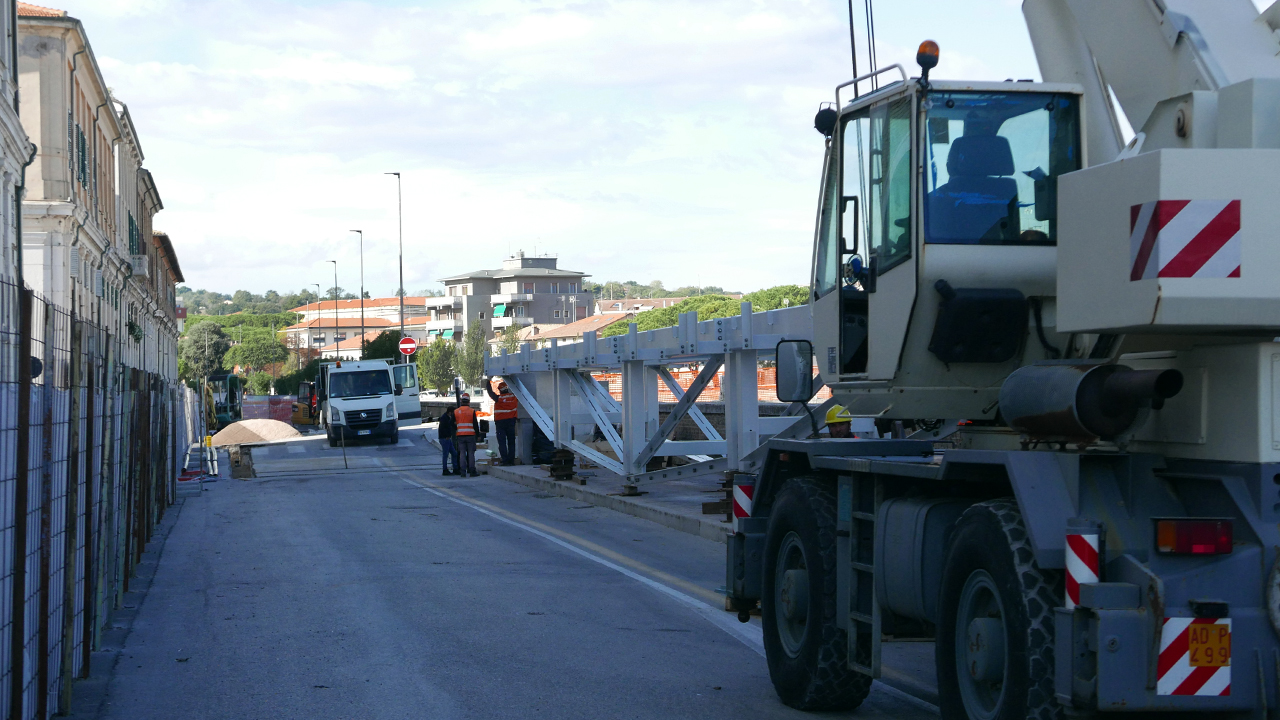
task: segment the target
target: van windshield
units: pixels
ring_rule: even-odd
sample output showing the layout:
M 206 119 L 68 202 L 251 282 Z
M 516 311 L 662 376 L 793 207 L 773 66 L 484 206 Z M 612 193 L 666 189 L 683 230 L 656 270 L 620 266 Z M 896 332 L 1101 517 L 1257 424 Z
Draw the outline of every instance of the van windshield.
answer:
M 344 372 L 330 375 L 330 396 L 336 398 L 392 394 L 390 374 L 387 370 L 369 370 L 363 371 Z

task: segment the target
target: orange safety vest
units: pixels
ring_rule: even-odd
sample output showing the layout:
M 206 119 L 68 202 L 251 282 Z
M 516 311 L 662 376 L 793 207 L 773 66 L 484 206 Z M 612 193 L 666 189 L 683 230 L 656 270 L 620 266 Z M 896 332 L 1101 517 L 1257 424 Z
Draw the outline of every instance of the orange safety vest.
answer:
M 499 395 L 494 404 L 494 416 L 495 420 L 515 419 L 517 416 L 518 399 L 511 393 L 505 393 Z
M 468 406 L 462 406 L 454 410 L 454 415 L 456 422 L 456 430 L 455 434 L 460 436 L 464 435 L 471 436 L 476 434 L 476 411 L 472 408 Z

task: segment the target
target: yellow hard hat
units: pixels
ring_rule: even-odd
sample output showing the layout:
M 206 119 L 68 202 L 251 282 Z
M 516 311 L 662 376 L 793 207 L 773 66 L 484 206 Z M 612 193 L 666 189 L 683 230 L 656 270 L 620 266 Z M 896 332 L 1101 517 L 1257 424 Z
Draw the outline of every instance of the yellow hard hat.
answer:
M 847 409 L 840 405 L 835 405 L 826 413 L 826 424 L 831 424 L 849 422 L 852 420 L 852 416 Z

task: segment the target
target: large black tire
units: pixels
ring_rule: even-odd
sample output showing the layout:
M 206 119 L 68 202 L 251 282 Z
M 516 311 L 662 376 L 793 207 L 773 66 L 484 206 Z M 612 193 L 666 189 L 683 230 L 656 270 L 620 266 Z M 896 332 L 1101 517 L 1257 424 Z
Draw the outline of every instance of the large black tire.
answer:
M 871 678 L 848 668 L 847 632 L 837 626 L 836 580 L 837 576 L 836 529 L 836 504 L 833 486 L 813 478 L 793 478 L 786 483 L 773 503 L 767 535 L 762 600 L 763 637 L 771 680 L 783 704 L 805 711 L 851 710 L 859 706 L 870 692 Z M 804 570 L 804 586 L 796 590 L 791 581 L 781 577 L 788 567 Z
M 958 520 L 943 574 L 935 655 L 941 716 L 946 720 L 1060 720 L 1064 714 L 1054 694 L 1053 609 L 1062 603 L 1063 572 L 1038 569 L 1018 506 L 1011 497 L 979 503 L 969 508 Z M 1004 649 L 991 651 L 983 631 Z

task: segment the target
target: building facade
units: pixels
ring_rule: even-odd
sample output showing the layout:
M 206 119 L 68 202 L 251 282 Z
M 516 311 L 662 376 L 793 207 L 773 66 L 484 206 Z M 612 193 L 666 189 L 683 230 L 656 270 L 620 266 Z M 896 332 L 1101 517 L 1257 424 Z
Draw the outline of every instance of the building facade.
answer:
M 0 4 L 4 8 L 0 15 L 0 240 L 4 244 L 0 261 L 0 280 L 16 284 L 21 268 L 21 245 L 19 235 L 21 194 L 25 167 L 34 150 L 19 118 L 18 67 L 14 60 L 17 38 L 17 4 L 11 0 Z
M 183 277 L 169 236 L 153 232 L 152 219 L 164 207 L 150 172 L 143 167 L 143 150 L 126 105 L 112 97 L 81 22 L 62 11 L 19 2 L 16 7 L 19 33 L 18 83 L 23 102 L 19 114 L 23 129 L 38 149 L 27 173 L 22 212 L 22 264 L 25 283 L 50 302 L 131 342 L 124 342 L 120 362 L 176 381 L 178 327 L 174 286 Z

